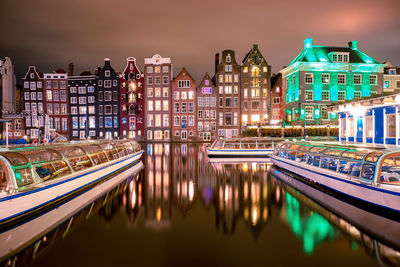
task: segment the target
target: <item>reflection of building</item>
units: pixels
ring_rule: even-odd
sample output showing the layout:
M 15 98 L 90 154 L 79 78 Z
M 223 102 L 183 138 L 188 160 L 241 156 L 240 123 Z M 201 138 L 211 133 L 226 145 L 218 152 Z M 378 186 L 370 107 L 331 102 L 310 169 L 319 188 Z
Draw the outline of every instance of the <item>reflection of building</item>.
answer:
M 183 213 L 186 213 L 194 203 L 196 198 L 197 192 L 197 173 L 198 163 L 196 159 L 197 157 L 197 146 L 192 144 L 177 144 L 172 146 L 172 155 L 173 161 L 172 165 L 174 202 Z
M 217 116 L 217 93 L 216 88 L 213 81 L 210 77 L 208 73 L 206 73 L 197 88 L 197 123 L 198 136 L 199 140 L 209 141 L 216 138 L 216 126 L 218 121 Z
M 184 67 L 179 74 L 172 80 L 172 103 L 171 105 L 173 122 L 172 123 L 172 140 L 177 141 L 194 140 L 197 136 L 197 121 L 196 116 L 197 112 L 196 85 L 195 80 L 189 74 Z M 161 111 L 161 102 L 156 100 L 154 106 L 155 111 Z
M 99 138 L 105 138 L 109 139 L 118 137 L 120 124 L 120 104 L 119 100 L 120 96 L 120 85 L 119 87 L 120 80 L 118 75 L 112 67 L 110 63 L 110 59 L 106 57 L 103 68 L 98 68 L 97 86 L 96 89 L 97 93 L 96 102 L 96 108 L 98 116 L 94 118 L 98 117 L 98 123 L 95 123 L 98 133 Z M 91 115 L 89 118 L 89 125 L 93 124 Z M 94 103 L 89 106 L 89 112 L 91 107 L 94 107 Z
M 218 93 L 218 104 L 219 109 L 218 120 L 218 136 L 229 138 L 234 137 L 239 135 L 240 123 L 240 75 L 241 69 L 240 65 L 236 63 L 235 54 L 234 50 L 224 50 L 222 53 L 221 62 L 219 59 L 219 53 L 216 54 L 215 63 L 215 82 Z
M 271 110 L 270 109 L 270 100 L 271 98 L 270 93 L 271 85 L 270 81 L 271 75 L 271 67 L 264 58 L 258 48 L 258 44 L 254 44 L 252 49 L 248 52 L 242 62 L 241 81 L 241 114 L 242 130 L 246 129 L 247 126 L 256 126 L 269 124 Z
M 152 228 L 158 229 L 166 227 L 169 227 L 172 214 L 172 196 L 173 192 L 172 181 L 172 158 L 170 150 L 170 144 L 158 144 L 147 144 L 146 150 L 147 152 L 144 162 L 145 166 L 145 174 L 144 189 L 145 203 L 146 225 Z
M 198 180 L 197 189 L 201 200 L 206 208 L 208 208 L 211 206 L 217 185 L 215 177 L 216 177 L 216 171 L 214 167 L 209 163 L 205 163 L 207 159 L 207 155 L 205 150 L 205 146 L 198 146 L 198 154 L 196 160 L 198 163 Z
M 121 76 L 121 94 L 120 98 L 121 104 L 121 133 L 122 137 L 135 138 L 138 140 L 142 140 L 144 129 L 144 97 L 144 79 L 142 74 L 136 65 L 136 59 L 133 57 L 127 57 L 127 65 Z
M 157 54 L 150 58 L 145 58 L 145 68 L 144 72 L 146 77 L 145 84 L 145 101 L 146 99 L 145 108 L 146 115 L 145 122 L 146 140 L 170 141 L 171 129 L 171 100 L 172 96 L 170 95 L 171 89 L 171 82 L 173 74 L 172 66 L 170 58 L 163 58 Z
M 283 106 L 282 97 L 282 74 L 280 73 L 271 77 L 271 96 L 270 100 L 271 106 L 271 118 L 270 123 L 273 124 L 278 124 L 282 121 L 283 115 L 283 111 L 282 104 Z

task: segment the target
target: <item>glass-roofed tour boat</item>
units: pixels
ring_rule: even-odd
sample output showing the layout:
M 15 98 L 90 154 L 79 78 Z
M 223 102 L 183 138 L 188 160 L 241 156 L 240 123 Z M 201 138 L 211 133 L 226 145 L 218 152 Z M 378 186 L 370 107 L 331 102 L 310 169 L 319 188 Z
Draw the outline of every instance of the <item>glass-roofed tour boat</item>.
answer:
M 240 157 L 249 158 L 262 157 L 266 158 L 273 153 L 274 144 L 277 142 L 282 141 L 285 139 L 277 138 L 231 138 L 229 139 L 216 139 L 207 149 L 207 153 L 208 157 L 238 158 Z
M 137 142 L 122 140 L 120 141 L 100 141 L 60 144 L 32 147 L 11 148 L 0 150 L 0 228 L 7 227 L 48 210 L 67 200 L 84 192 L 126 170 L 138 164 L 143 151 Z
M 341 197 L 359 206 L 384 216 L 400 220 L 400 149 L 395 147 L 371 147 L 367 148 L 359 146 L 344 146 L 332 144 L 327 144 L 307 142 L 291 142 L 287 141 L 275 146 L 274 153 L 270 156 L 273 163 L 283 169 L 293 172 L 312 185 L 318 187 L 327 192 Z

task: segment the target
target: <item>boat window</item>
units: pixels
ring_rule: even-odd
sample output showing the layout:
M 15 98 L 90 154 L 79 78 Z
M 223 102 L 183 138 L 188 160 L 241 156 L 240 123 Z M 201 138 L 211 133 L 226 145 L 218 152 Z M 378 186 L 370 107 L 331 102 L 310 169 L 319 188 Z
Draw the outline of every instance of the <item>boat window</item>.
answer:
M 287 158 L 291 160 L 296 160 L 296 152 L 294 151 L 289 151 L 288 153 L 288 157 Z
M 71 173 L 71 169 L 69 167 L 65 162 L 66 161 L 60 161 L 58 162 L 54 162 L 46 164 L 42 164 L 34 166 L 34 168 L 36 172 L 41 179 L 46 180 L 62 177 Z
M 258 149 L 265 149 L 267 147 L 266 144 L 262 143 L 258 143 Z
M 369 153 L 369 151 L 356 151 L 358 152 L 350 151 L 345 151 L 344 153 L 343 151 L 342 157 L 348 158 L 352 159 L 361 160 L 363 159 L 365 155 Z
M 344 151 L 342 150 L 332 149 L 328 149 L 324 151 L 325 156 L 326 155 L 335 156 L 340 156 L 340 154 Z
M 312 147 L 310 150 L 311 153 L 319 153 L 327 148 L 321 147 Z
M 249 147 L 247 143 L 242 143 L 241 145 L 241 149 L 248 149 Z
M 339 163 L 339 170 L 338 170 L 340 173 L 349 174 L 350 170 L 350 168 L 351 162 L 349 162 L 346 160 L 340 160 Z
M 321 157 L 316 155 L 309 155 L 307 163 L 310 165 L 316 166 L 319 167 L 320 163 L 320 161 Z
M 15 174 L 16 180 L 18 187 L 26 186 L 27 185 L 32 184 L 34 180 L 32 174 L 31 169 L 29 168 L 21 168 L 23 169 L 19 169 L 15 170 Z
M 297 162 L 300 162 L 305 163 L 307 158 L 307 154 L 305 153 L 297 152 L 296 159 Z
M 290 146 L 290 149 L 292 150 L 296 150 L 301 146 L 299 144 L 294 144 Z
M 103 151 L 95 153 L 89 155 L 95 165 L 97 165 L 103 163 L 108 162 L 108 161 L 107 157 Z
M 113 144 L 109 143 L 103 143 L 105 144 L 101 144 L 101 146 L 104 150 L 107 156 L 110 161 L 118 158 L 118 154 Z
M 234 147 L 232 143 L 225 143 L 224 149 L 233 149 Z
M 328 164 L 328 169 L 331 170 L 335 171 L 337 170 L 338 162 L 340 160 L 336 159 L 330 158 Z
M 321 166 L 321 167 L 327 169 L 329 164 L 329 158 L 324 157 L 323 159 L 322 157 Z
M 381 152 L 373 152 L 371 153 L 367 156 L 365 160 L 369 162 L 377 162 L 378 158 L 384 153 Z
M 217 140 L 219 141 L 216 141 L 213 148 L 221 149 L 220 148 L 222 147 L 223 143 L 223 141 L 221 140 Z
M 303 145 L 301 146 L 299 146 L 301 147 L 297 150 L 306 152 L 312 147 Z
M 9 180 L 4 167 L 3 168 L 3 164 L 0 164 L 0 190 L 6 190 L 8 188 L 9 184 Z
M 11 164 L 11 165 L 15 166 L 19 166 L 27 164 L 28 162 L 27 158 L 20 154 L 21 153 L 11 152 L 7 152 L 5 153 L 1 153 L 1 155 L 5 157 Z
M 134 150 L 131 143 L 125 142 L 124 145 L 127 153 L 129 154 L 133 154 L 134 152 Z
M 352 169 L 350 171 L 349 174 L 356 177 L 359 177 L 361 170 L 361 163 L 357 162 L 351 162 L 350 168 Z
M 397 154 L 392 154 L 384 158 L 381 168 L 379 182 L 384 184 L 399 185 L 400 185 L 400 153 L 395 153 Z
M 43 149 L 39 149 L 41 150 L 33 150 L 21 151 L 21 155 L 22 153 L 31 163 L 42 162 L 52 161 L 57 160 L 61 160 L 62 158 L 60 154 L 53 150 Z
M 256 143 L 249 143 L 249 148 L 252 149 L 256 149 Z
M 374 178 L 375 170 L 375 165 L 371 164 L 364 164 L 362 175 L 363 178 L 371 180 Z
M 64 146 L 66 147 L 61 147 L 53 148 L 56 150 L 61 153 L 64 157 L 69 158 L 86 155 L 86 153 L 82 148 L 74 146 Z
M 86 156 L 77 157 L 69 159 L 69 162 L 74 171 L 79 171 L 87 168 L 92 167 L 92 164 L 88 156 L 84 155 Z

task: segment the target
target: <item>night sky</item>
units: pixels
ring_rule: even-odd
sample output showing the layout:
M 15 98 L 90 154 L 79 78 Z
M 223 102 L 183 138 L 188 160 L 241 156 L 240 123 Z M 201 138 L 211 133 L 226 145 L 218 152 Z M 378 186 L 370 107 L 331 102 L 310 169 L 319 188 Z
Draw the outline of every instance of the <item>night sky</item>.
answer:
M 228 48 L 235 50 L 237 62 L 241 62 L 244 56 L 254 43 L 258 43 L 262 53 L 272 68 L 273 72 L 277 72 L 291 61 L 302 49 L 304 38 L 313 38 L 316 45 L 346 46 L 349 40 L 358 40 L 360 49 L 381 62 L 388 61 L 395 65 L 400 65 L 400 0 L 338 0 L 332 1 L 316 0 L 263 0 L 229 1 L 207 0 L 198 1 L 158 0 L 70 0 L 66 1 L 54 0 L 1 0 L 0 34 L 0 57 L 10 56 L 15 63 L 17 76 L 24 75 L 29 65 L 35 65 L 43 72 L 51 72 L 60 67 L 66 70 L 69 62 L 73 62 L 75 66 L 75 73 L 85 70 L 92 70 L 104 61 L 105 56 L 111 58 L 111 64 L 116 70 L 123 71 L 127 57 L 132 56 L 136 57 L 140 68 L 143 67 L 145 57 L 151 57 L 157 53 L 164 57 L 172 57 L 175 76 L 183 66 L 199 81 L 205 72 L 214 73 L 214 54 Z

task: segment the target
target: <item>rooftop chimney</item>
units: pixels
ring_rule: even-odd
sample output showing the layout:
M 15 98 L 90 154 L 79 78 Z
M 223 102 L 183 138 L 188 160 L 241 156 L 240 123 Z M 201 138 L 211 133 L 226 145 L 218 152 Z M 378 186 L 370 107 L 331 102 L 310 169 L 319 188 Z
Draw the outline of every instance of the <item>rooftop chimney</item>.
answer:
M 73 63 L 69 63 L 68 68 L 68 76 L 73 76 L 74 67 Z
M 215 73 L 217 73 L 217 67 L 219 63 L 219 53 L 216 53 L 215 56 Z
M 358 41 L 350 41 L 349 43 L 348 41 L 348 46 L 353 49 L 355 49 L 353 50 L 357 49 Z
M 253 49 L 255 49 L 253 50 L 258 49 L 258 44 L 253 44 Z
M 308 39 L 304 39 L 304 48 L 306 49 L 307 48 L 311 48 L 312 46 L 312 40 L 314 39 L 310 38 L 306 38 Z

